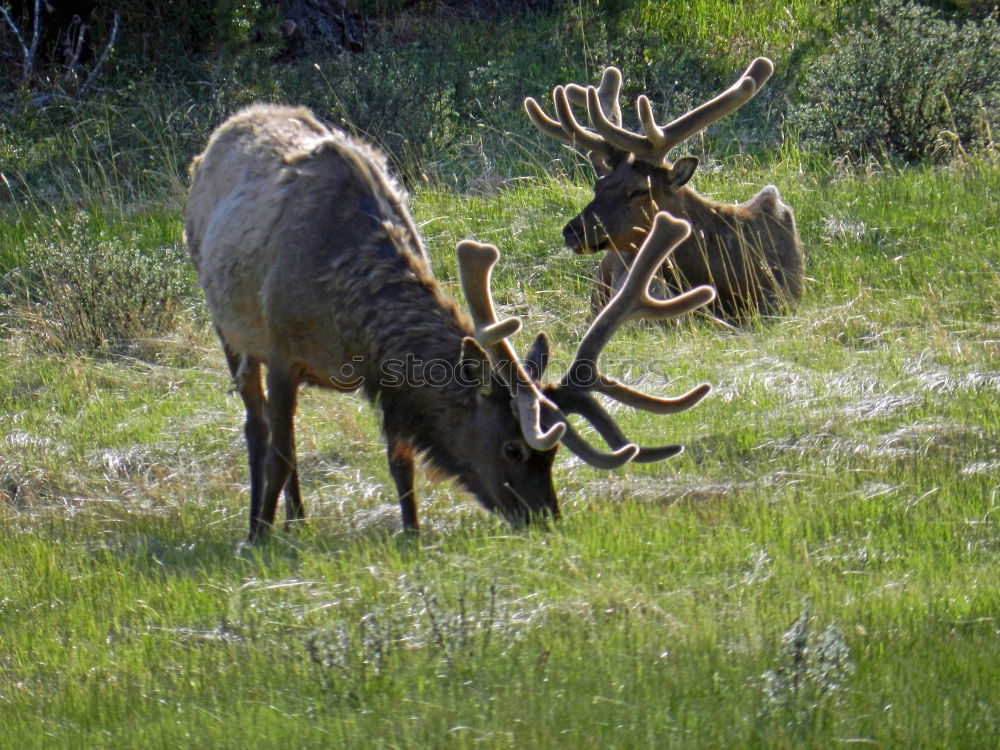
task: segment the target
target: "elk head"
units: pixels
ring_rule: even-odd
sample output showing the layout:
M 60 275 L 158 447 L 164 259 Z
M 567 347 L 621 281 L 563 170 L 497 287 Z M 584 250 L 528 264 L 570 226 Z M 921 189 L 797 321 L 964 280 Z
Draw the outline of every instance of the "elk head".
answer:
M 549 360 L 548 338 L 540 333 L 525 360 L 520 360 L 508 339 L 522 327 L 517 317 L 498 322 L 490 293 L 490 273 L 500 254 L 494 246 L 466 240 L 458 245 L 460 279 L 473 319 L 476 341 L 487 351 L 496 371 L 510 391 L 513 409 L 517 412 L 526 446 L 532 451 L 551 451 L 560 442 L 585 462 L 601 469 L 615 469 L 630 461 L 654 463 L 679 453 L 683 446 L 676 445 L 642 448 L 629 441 L 593 395 L 598 392 L 627 406 L 657 414 L 670 414 L 688 409 L 698 403 L 711 389 L 706 383 L 677 398 L 659 398 L 636 391 L 602 372 L 598 364 L 600 353 L 623 322 L 640 319 L 661 320 L 672 318 L 712 302 L 715 289 L 704 285 L 667 300 L 655 300 L 647 293 L 651 279 L 672 251 L 690 232 L 690 225 L 663 212 L 657 215 L 620 290 L 586 331 L 567 370 L 558 382 L 547 384 L 541 382 Z M 576 413 L 588 421 L 611 448 L 610 452 L 599 451 L 584 440 L 569 423 L 568 415 Z
M 568 247 L 580 254 L 603 250 L 634 251 L 639 245 L 657 211 L 664 210 L 681 217 L 688 217 L 691 194 L 685 188 L 699 163 L 695 157 L 687 156 L 672 162 L 666 157 L 673 148 L 752 98 L 773 73 L 773 64 L 767 58 L 756 58 L 735 84 L 723 93 L 665 125 L 657 125 L 648 96 L 640 95 L 636 103 L 643 134 L 621 128 L 621 110 L 618 102 L 622 83 L 621 72 L 615 67 L 606 67 L 599 87 L 572 84 L 554 87 L 553 99 L 557 120 L 550 118 L 532 97 L 524 102 L 529 119 L 544 133 L 587 151 L 598 178 L 593 201 L 563 229 L 564 238 Z M 592 129 L 582 126 L 575 117 L 571 105 L 582 107 L 587 112 Z

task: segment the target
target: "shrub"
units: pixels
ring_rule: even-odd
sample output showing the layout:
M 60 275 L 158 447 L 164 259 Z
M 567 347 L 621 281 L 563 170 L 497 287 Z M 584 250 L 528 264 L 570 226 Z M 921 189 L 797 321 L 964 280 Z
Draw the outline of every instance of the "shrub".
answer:
M 192 293 L 192 270 L 183 248 L 175 244 L 150 247 L 135 233 L 122 232 L 122 226 L 107 227 L 88 214 L 79 213 L 50 240 L 29 240 L 25 255 L 29 264 L 15 272 L 20 282 L 8 285 L 18 290 L 11 294 L 9 316 L 28 337 L 45 347 L 61 352 L 142 356 L 149 352 L 149 342 L 170 330 L 184 302 Z
M 811 140 L 842 154 L 853 156 L 888 155 L 916 159 L 930 155 L 943 136 L 968 148 L 987 144 L 1000 116 L 1000 30 L 995 17 L 961 23 L 946 20 L 928 8 L 899 0 L 885 0 L 876 6 L 870 19 L 836 37 L 829 52 L 807 67 L 790 119 L 805 140 Z
M 566 152 L 540 138 L 523 111 L 522 100 L 527 93 L 537 95 L 556 83 L 585 76 L 565 71 L 573 40 L 561 38 L 562 28 L 546 18 L 530 25 L 512 20 L 426 28 L 419 25 L 379 36 L 380 44 L 358 54 L 279 66 L 260 56 L 249 52 L 223 73 L 224 83 L 219 86 L 222 108 L 229 112 L 252 100 L 294 101 L 308 106 L 333 125 L 350 130 L 384 149 L 407 184 L 424 180 L 453 179 L 463 187 L 481 182 L 482 172 L 494 170 L 505 176 L 524 173 L 523 159 L 545 163 L 550 155 Z M 538 156 L 536 142 L 547 151 Z M 505 44 L 497 46 L 496 38 L 504 38 Z

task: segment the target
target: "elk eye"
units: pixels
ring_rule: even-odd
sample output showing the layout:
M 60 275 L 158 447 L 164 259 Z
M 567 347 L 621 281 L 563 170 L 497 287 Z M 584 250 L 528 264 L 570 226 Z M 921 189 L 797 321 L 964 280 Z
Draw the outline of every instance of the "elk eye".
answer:
M 627 200 L 631 201 L 640 198 L 649 197 L 649 191 L 648 187 L 645 187 L 634 190 L 627 195 Z
M 523 462 L 527 459 L 526 447 L 519 441 L 509 441 L 504 443 L 502 448 L 504 457 L 511 462 Z

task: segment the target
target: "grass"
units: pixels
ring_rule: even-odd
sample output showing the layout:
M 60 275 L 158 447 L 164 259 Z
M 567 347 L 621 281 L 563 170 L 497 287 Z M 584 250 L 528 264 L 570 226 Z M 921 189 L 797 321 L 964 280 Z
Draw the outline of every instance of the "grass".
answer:
M 634 4 L 638 20 L 624 28 L 644 29 L 655 34 L 678 36 L 688 49 L 707 52 L 712 57 L 725 59 L 727 64 L 739 67 L 748 53 L 753 56 L 762 54 L 780 58 L 788 56 L 798 44 L 811 43 L 831 30 L 838 15 L 850 9 L 851 4 L 840 0 L 820 5 L 808 2 L 757 2 L 718 3 L 714 0 L 698 0 L 683 7 L 647 1 Z M 646 56 L 655 55 L 655 50 L 645 50 Z
M 689 449 L 671 462 L 602 473 L 561 456 L 554 470 L 565 516 L 552 532 L 512 533 L 450 485 L 420 481 L 425 529 L 418 541 L 402 538 L 376 416 L 359 398 L 304 392 L 298 432 L 309 526 L 259 548 L 236 550 L 246 524 L 245 464 L 238 399 L 228 393 L 224 362 L 202 316 L 158 337 L 144 360 L 48 352 L 11 327 L 0 342 L 0 567 L 0 745 L 23 747 L 174 747 L 194 740 L 201 746 L 581 748 L 680 747 L 991 747 L 1000 742 L 1000 664 L 997 660 L 1000 467 L 1000 248 L 994 228 L 1000 169 L 992 162 L 874 171 L 831 167 L 791 154 L 765 165 L 735 158 L 699 173 L 699 191 L 733 201 L 772 181 L 797 212 L 812 281 L 794 316 L 735 333 L 698 317 L 674 327 L 630 327 L 608 348 L 606 369 L 674 393 L 708 380 L 716 391 L 696 409 L 667 419 L 621 413 L 625 430 L 643 443 L 680 439 Z M 540 328 L 554 336 L 556 374 L 586 326 L 591 259 L 559 248 L 561 224 L 586 201 L 588 189 L 556 180 L 518 181 L 489 196 L 460 196 L 440 188 L 417 191 L 414 209 L 443 284 L 457 296 L 453 244 L 467 235 L 497 243 L 504 255 L 495 280 L 498 303 L 526 319 L 520 347 Z M 103 231 L 159 246 L 179 242 L 180 216 L 113 213 L 94 220 Z M 51 223 L 51 213 L 25 211 L 0 227 L 14 259 Z

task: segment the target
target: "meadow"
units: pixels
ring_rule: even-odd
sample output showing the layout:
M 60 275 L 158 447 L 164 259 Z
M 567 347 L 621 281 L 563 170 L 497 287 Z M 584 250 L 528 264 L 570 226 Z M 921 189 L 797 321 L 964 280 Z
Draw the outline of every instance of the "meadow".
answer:
M 699 408 L 671 418 L 623 415 L 628 432 L 649 443 L 666 437 L 686 442 L 687 452 L 665 464 L 601 473 L 563 456 L 555 472 L 565 517 L 551 531 L 512 532 L 451 485 L 421 481 L 423 532 L 418 541 L 402 537 L 375 414 L 360 398 L 306 391 L 300 415 L 300 452 L 310 524 L 261 547 L 237 550 L 247 515 L 240 407 L 202 313 L 183 311 L 175 334 L 151 344 L 158 357 L 132 358 L 43 353 L 24 335 L 5 336 L 0 377 L 4 428 L 0 695 L 4 735 L 18 746 L 169 747 L 195 739 L 205 746 L 529 747 L 832 746 L 987 747 L 1000 738 L 1000 662 L 997 658 L 1000 339 L 996 207 L 1000 170 L 989 162 L 872 173 L 818 174 L 781 161 L 763 170 L 741 165 L 702 181 L 702 191 L 733 199 L 749 184 L 774 181 L 797 210 L 813 281 L 796 314 L 737 332 L 696 316 L 676 327 L 636 326 L 620 335 L 606 355 L 607 369 L 676 391 L 707 380 L 716 390 Z M 438 190 L 417 191 L 413 205 L 443 282 L 455 295 L 454 240 L 475 235 L 503 248 L 497 295 L 502 305 L 557 341 L 556 373 L 585 327 L 590 260 L 553 245 L 562 219 L 586 197 L 586 187 L 553 181 L 522 182 L 493 196 L 469 198 Z M 180 220 L 174 216 L 166 233 L 179 242 Z
M 114 163 L 80 159 L 82 173 L 64 178 L 84 200 L 49 201 L 46 185 L 0 206 L 0 261 L 5 273 L 0 374 L 0 748 L 248 747 L 509 748 L 834 747 L 981 748 L 1000 746 L 1000 167 L 994 150 L 921 164 L 845 161 L 800 150 L 793 141 L 767 155 L 707 154 L 693 184 L 717 200 L 738 201 L 771 182 L 795 210 L 807 257 L 807 295 L 788 315 L 736 330 L 696 313 L 674 325 L 629 325 L 607 347 L 605 370 L 647 390 L 677 393 L 706 381 L 714 390 L 697 408 L 668 418 L 618 411 L 624 430 L 639 443 L 683 442 L 686 452 L 664 463 L 597 472 L 561 450 L 553 473 L 564 516 L 550 528 L 513 531 L 450 482 L 419 476 L 420 537 L 403 536 L 376 411 L 360 397 L 304 390 L 298 417 L 299 456 L 308 524 L 258 546 L 244 546 L 248 505 L 241 409 L 182 247 L 183 172 L 165 167 L 172 192 L 155 200 L 123 200 Z M 467 236 L 497 244 L 502 253 L 493 287 L 502 312 L 522 316 L 521 350 L 543 329 L 556 345 L 551 372 L 561 372 L 589 321 L 589 278 L 596 260 L 561 248 L 561 228 L 591 194 L 584 170 L 537 170 L 475 191 L 431 179 L 413 187 L 412 207 L 443 288 L 459 300 L 454 244 Z M 52 293 L 46 302 L 31 294 L 38 284 Z M 110 327 L 127 342 L 101 338 Z

